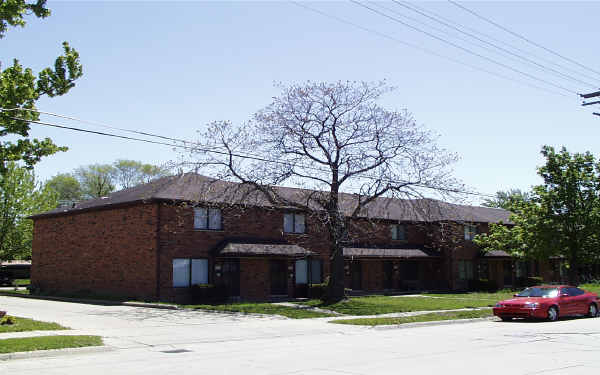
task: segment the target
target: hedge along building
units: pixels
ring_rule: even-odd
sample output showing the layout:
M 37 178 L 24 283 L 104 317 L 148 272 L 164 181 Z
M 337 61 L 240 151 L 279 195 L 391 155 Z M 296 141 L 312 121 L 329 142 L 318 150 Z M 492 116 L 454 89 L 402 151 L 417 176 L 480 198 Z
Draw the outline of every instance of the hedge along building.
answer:
M 189 173 L 160 179 L 147 184 L 116 192 L 107 197 L 86 201 L 67 209 L 61 208 L 34 216 L 34 231 L 31 278 L 32 285 L 48 293 L 70 293 L 79 291 L 166 300 L 188 298 L 192 284 L 219 284 L 229 296 L 252 300 L 264 300 L 276 296 L 306 296 L 308 284 L 322 283 L 329 272 L 330 246 L 325 226 L 320 221 L 318 213 L 301 212 L 292 208 L 273 207 L 259 193 L 246 191 L 237 184 Z M 360 216 L 348 223 L 350 241 L 344 249 L 346 288 L 363 291 L 437 289 L 465 289 L 468 279 L 483 277 L 494 279 L 499 286 L 507 285 L 506 267 L 510 267 L 510 257 L 504 253 L 495 252 L 482 255 L 471 241 L 473 234 L 487 231 L 489 223 L 508 222 L 509 212 L 499 209 L 451 204 L 428 199 L 406 200 L 379 198 L 370 204 Z M 303 199 L 315 191 L 281 187 L 278 192 L 290 199 Z M 339 194 L 343 213 L 350 212 L 351 194 Z

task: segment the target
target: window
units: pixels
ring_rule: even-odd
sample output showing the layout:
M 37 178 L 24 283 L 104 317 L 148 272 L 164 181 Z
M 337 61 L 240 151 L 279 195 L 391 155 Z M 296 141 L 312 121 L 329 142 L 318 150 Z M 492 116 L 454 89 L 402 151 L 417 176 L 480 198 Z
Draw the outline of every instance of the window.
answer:
M 208 259 L 197 259 L 177 258 L 172 260 L 173 268 L 173 287 L 190 287 L 191 285 L 202 284 L 208 284 L 209 280 L 208 275 Z
M 581 295 L 585 293 L 584 291 L 580 289 L 575 287 L 570 287 L 572 288 L 566 288 L 562 290 L 567 293 L 570 296 L 577 296 Z
M 311 284 L 318 284 L 322 283 L 322 261 L 319 259 L 312 259 L 309 261 L 304 259 L 300 260 L 297 260 L 295 266 L 295 278 L 296 284 L 306 284 L 310 281 Z
M 473 262 L 469 260 L 459 260 L 458 262 L 459 274 L 459 279 L 462 280 L 472 280 L 473 278 Z
M 485 260 L 480 260 L 478 263 L 478 278 L 481 279 L 489 279 L 489 265 L 487 261 Z
M 319 259 L 312 259 L 311 261 L 310 274 L 310 278 L 311 284 L 318 284 L 322 283 L 322 276 L 321 269 L 322 261 Z
M 213 230 L 222 230 L 222 217 L 220 209 L 212 208 L 194 208 L 194 229 Z
M 406 240 L 405 225 L 393 224 L 391 227 L 391 232 L 392 240 Z
M 284 216 L 284 233 L 305 233 L 305 217 L 303 214 L 291 213 L 285 213 Z
M 464 236 L 465 240 L 472 240 L 477 233 L 477 226 L 473 224 L 465 224 L 464 227 Z

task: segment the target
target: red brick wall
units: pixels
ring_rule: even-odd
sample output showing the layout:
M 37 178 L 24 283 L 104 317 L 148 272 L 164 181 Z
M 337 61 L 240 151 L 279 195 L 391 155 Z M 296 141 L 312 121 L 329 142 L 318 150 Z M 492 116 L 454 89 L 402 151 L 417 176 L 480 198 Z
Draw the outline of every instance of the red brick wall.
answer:
M 158 206 L 154 204 L 146 204 L 113 209 L 74 214 L 66 216 L 40 218 L 35 220 L 32 259 L 31 283 L 47 291 L 64 292 L 90 291 L 135 297 L 147 297 L 154 296 L 156 291 L 156 230 Z
M 283 218 L 284 212 L 270 209 L 252 207 L 241 210 L 236 208 L 227 208 L 222 210 L 223 230 L 219 231 L 193 229 L 193 208 L 161 204 L 160 209 L 159 237 L 160 247 L 160 286 L 162 299 L 171 299 L 177 296 L 177 292 L 172 287 L 172 258 L 194 258 L 205 257 L 209 258 L 209 266 L 213 265 L 213 252 L 219 245 L 223 244 L 229 239 L 238 239 L 285 242 L 293 243 L 317 253 L 317 257 L 323 258 L 323 276 L 329 273 L 328 255 L 330 251 L 329 242 L 322 227 L 310 215 L 306 219 L 306 233 L 302 234 L 283 233 Z M 253 299 L 268 296 L 270 292 L 270 280 L 268 260 L 248 259 L 242 259 L 240 263 L 240 277 L 252 283 L 242 287 L 240 292 L 242 298 Z M 293 296 L 293 282 L 289 282 L 288 293 Z M 250 265 L 256 265 L 256 270 L 251 269 Z M 245 281 L 240 281 L 243 286 Z M 209 281 L 213 283 L 214 279 Z
M 256 259 L 244 258 L 240 260 L 240 294 L 244 299 L 253 300 L 264 300 L 269 298 L 270 292 L 270 288 L 269 259 Z

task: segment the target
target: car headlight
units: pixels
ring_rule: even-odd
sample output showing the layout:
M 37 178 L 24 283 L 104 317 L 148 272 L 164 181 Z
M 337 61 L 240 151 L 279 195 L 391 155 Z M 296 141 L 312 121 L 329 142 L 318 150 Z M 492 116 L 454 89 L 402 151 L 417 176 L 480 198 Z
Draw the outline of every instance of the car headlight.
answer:
M 539 303 L 530 302 L 526 302 L 528 303 L 525 303 L 525 307 L 528 308 L 537 308 L 539 307 Z
M 504 307 L 505 306 L 501 303 L 497 303 L 495 306 L 495 307 L 500 308 Z

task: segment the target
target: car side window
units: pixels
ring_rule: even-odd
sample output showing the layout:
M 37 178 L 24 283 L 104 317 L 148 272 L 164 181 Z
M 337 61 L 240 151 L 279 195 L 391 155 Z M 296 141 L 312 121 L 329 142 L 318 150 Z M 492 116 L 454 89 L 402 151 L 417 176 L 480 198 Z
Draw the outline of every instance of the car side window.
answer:
M 573 291 L 573 295 L 575 296 L 579 296 L 584 294 L 586 292 L 579 288 L 571 288 Z

